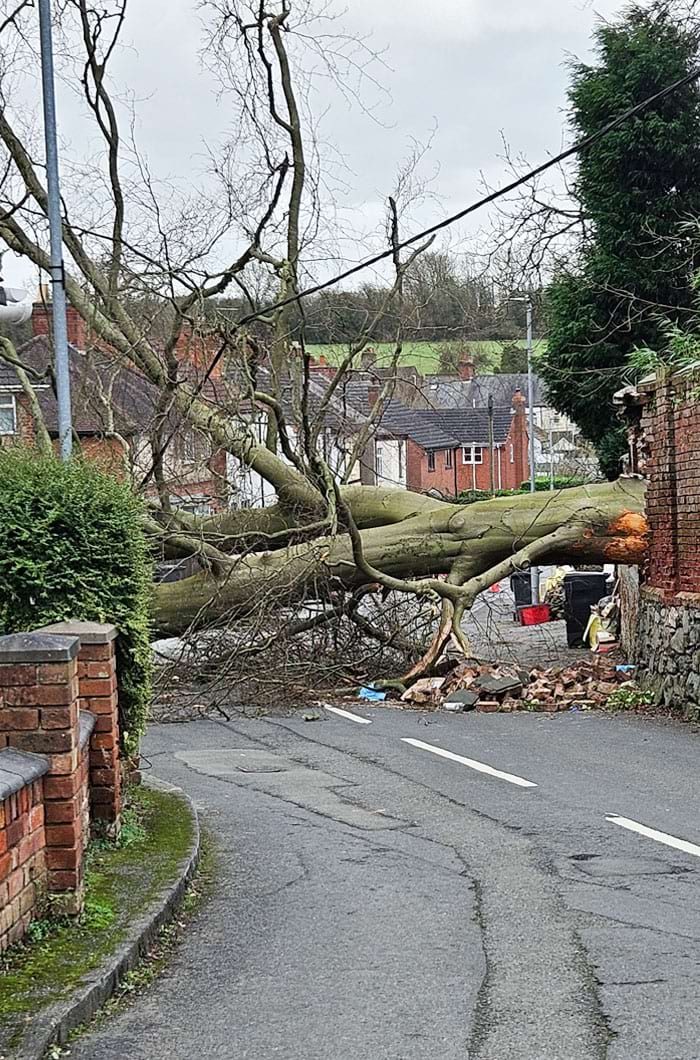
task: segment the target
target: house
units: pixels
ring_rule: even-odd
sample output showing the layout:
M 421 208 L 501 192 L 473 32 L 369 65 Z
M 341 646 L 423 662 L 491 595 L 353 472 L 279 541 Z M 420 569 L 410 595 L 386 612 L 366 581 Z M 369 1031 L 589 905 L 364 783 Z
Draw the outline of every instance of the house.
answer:
M 416 492 L 436 491 L 446 496 L 456 496 L 465 491 L 517 488 L 528 478 L 528 439 L 524 396 L 516 391 L 509 406 L 489 409 L 425 409 L 409 408 L 394 399 L 385 404 L 374 441 L 375 456 L 374 477 L 363 479 L 377 484 L 403 487 Z M 370 400 L 378 399 L 375 391 Z
M 431 406 L 442 408 L 487 408 L 490 399 L 498 406 L 506 406 L 516 391 L 520 391 L 528 402 L 528 373 L 506 373 L 479 375 L 474 362 L 469 355 L 464 355 L 458 365 L 456 375 L 429 375 L 425 377 L 423 392 Z M 533 417 L 536 428 L 546 433 L 550 431 L 567 433 L 571 436 L 578 436 L 578 427 L 564 415 L 558 412 L 548 403 L 543 382 L 537 374 L 533 372 Z M 526 414 L 530 408 L 526 403 Z
M 145 377 L 111 350 L 95 345 L 83 318 L 69 305 L 67 315 L 74 434 L 83 454 L 111 473 L 132 479 L 136 487 L 143 483 L 153 464 L 153 428 L 158 412 L 159 390 Z M 206 514 L 228 506 L 225 454 L 213 448 L 209 439 L 170 412 L 165 419 L 165 433 L 175 432 L 164 457 L 163 476 L 168 499 L 173 507 Z M 52 351 L 50 339 L 51 305 L 41 301 L 34 305 L 32 320 L 34 336 L 17 351 L 20 359 L 28 370 L 44 422 L 51 438 L 57 443 L 58 433 L 57 403 L 51 377 Z M 16 444 L 33 445 L 37 436 L 30 405 L 13 365 L 0 359 L 0 445 Z M 157 494 L 156 484 L 151 478 L 144 489 L 147 497 Z

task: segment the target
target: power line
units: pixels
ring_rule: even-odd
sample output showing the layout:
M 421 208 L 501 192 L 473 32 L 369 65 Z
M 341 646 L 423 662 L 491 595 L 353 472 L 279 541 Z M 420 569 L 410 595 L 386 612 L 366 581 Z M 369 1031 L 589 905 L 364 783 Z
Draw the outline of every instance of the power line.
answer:
M 326 280 L 241 318 L 233 325 L 237 329 L 253 321 L 329 288 L 391 257 L 400 250 L 408 248 L 430 236 L 449 227 L 482 208 L 511 193 L 548 170 L 590 147 L 653 105 L 700 78 L 700 65 L 686 75 L 627 110 L 592 134 L 578 141 L 570 147 L 499 189 L 429 227 L 425 228 L 399 243 L 356 264 Z M 224 344 L 212 360 L 203 377 L 196 385 L 190 401 L 190 407 L 199 395 L 222 357 L 226 348 Z M 154 464 L 160 460 L 178 428 L 172 430 L 154 459 Z M 154 472 L 153 467 L 142 480 L 142 486 L 147 484 Z

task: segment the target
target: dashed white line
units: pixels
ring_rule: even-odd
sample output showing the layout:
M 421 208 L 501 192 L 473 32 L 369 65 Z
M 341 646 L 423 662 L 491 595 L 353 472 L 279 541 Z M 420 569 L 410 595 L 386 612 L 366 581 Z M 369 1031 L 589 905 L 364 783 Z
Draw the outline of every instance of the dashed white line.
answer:
M 700 858 L 700 846 L 694 844 L 687 841 L 648 827 L 631 819 L 615 815 L 610 815 L 605 818 L 609 822 L 676 849 Z
M 439 756 L 461 764 L 482 773 L 524 788 L 535 788 L 537 784 L 517 776 L 494 768 L 486 764 L 461 756 L 443 748 L 410 738 L 402 738 L 402 741 L 416 748 L 427 751 Z
M 359 724 L 368 725 L 372 723 L 370 719 L 367 719 L 340 708 L 328 705 L 324 705 L 326 710 L 346 719 L 355 722 Z

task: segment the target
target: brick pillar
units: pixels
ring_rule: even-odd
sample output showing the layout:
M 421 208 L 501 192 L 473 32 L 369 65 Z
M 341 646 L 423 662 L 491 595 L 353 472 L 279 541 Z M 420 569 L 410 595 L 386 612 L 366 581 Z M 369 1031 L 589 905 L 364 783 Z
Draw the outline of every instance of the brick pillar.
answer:
M 81 910 L 83 893 L 82 797 L 80 790 L 77 656 L 80 642 L 76 636 L 54 636 L 33 632 L 0 637 L 0 745 L 48 756 L 49 768 L 44 778 L 46 855 L 49 891 L 63 896 L 62 909 L 74 914 Z
M 117 632 L 115 625 L 90 622 L 67 621 L 43 627 L 42 633 L 60 636 L 74 636 L 79 638 L 78 672 L 80 707 L 96 716 L 96 723 L 90 742 L 90 789 L 91 815 L 93 822 L 99 821 L 110 834 L 118 832 L 121 809 L 121 780 L 119 756 L 119 728 L 116 659 L 115 653 Z

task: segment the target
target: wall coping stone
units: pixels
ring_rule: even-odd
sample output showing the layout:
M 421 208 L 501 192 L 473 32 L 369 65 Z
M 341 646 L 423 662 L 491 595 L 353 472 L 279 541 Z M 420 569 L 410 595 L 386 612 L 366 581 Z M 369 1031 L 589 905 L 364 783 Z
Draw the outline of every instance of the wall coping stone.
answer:
M 80 645 L 79 637 L 50 635 L 44 632 L 31 632 L 11 634 L 0 636 L 0 664 L 9 663 L 27 663 L 62 662 L 69 661 L 77 657 Z
M 118 635 L 117 627 L 110 623 L 102 623 L 87 621 L 78 621 L 68 620 L 44 626 L 37 632 L 54 635 L 59 634 L 79 637 L 82 645 L 89 645 L 106 644 L 112 642 Z
M 663 590 L 656 587 L 647 585 L 641 588 L 641 598 L 648 600 L 653 601 L 668 608 L 674 607 L 679 608 L 685 607 L 700 610 L 700 594 L 687 592 L 667 593 Z
M 18 750 L 12 748 L 0 749 L 0 801 L 4 800 L 13 794 L 37 780 L 47 773 L 50 767 L 50 762 L 46 756 Z
M 81 751 L 94 731 L 97 720 L 96 716 L 92 713 L 88 711 L 81 710 L 79 713 L 79 737 L 78 746 Z

